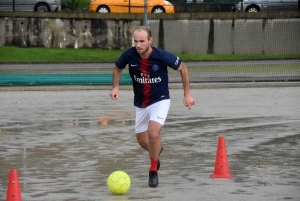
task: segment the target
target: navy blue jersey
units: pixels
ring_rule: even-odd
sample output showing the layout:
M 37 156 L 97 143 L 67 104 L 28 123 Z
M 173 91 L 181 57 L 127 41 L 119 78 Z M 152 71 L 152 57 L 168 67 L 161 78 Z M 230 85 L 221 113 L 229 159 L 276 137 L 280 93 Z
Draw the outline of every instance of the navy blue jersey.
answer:
M 121 69 L 125 68 L 128 63 L 129 67 L 129 72 L 132 79 L 134 92 L 134 105 L 137 107 L 144 108 L 158 101 L 170 98 L 169 94 L 168 83 L 168 71 L 167 67 L 170 67 L 177 71 L 181 63 L 181 59 L 177 57 L 171 53 L 154 47 L 152 47 L 153 50 L 148 59 L 143 59 L 138 53 L 135 47 L 132 47 L 123 52 L 119 59 L 115 63 L 117 68 Z

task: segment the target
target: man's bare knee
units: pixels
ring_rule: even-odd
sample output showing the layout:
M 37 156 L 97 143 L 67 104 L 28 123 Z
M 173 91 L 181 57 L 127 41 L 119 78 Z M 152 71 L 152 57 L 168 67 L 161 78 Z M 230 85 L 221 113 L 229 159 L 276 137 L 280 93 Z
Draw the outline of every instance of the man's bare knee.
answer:
M 161 127 L 162 127 L 160 123 L 154 121 L 150 121 L 148 131 L 148 135 L 149 141 L 155 141 L 160 139 L 160 135 Z
M 156 141 L 160 139 L 160 134 L 157 132 L 150 133 L 152 132 L 150 132 L 148 136 L 149 138 L 149 142 L 151 143 Z

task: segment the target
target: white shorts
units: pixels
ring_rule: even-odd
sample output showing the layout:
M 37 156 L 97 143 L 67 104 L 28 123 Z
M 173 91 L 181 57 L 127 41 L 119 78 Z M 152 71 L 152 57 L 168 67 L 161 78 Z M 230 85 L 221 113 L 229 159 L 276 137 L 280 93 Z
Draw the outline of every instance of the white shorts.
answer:
M 146 131 L 148 128 L 149 121 L 155 121 L 159 123 L 163 126 L 167 117 L 170 105 L 170 99 L 167 99 L 160 101 L 153 104 L 145 108 L 140 108 L 136 107 L 135 129 L 135 134 L 140 133 Z

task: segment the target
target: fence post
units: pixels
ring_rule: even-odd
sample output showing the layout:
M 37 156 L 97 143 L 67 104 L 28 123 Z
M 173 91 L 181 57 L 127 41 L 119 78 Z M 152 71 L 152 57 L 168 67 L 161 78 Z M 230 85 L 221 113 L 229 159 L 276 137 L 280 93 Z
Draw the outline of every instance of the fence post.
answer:
M 129 13 L 131 13 L 131 1 L 129 0 L 129 4 L 128 9 L 129 9 Z
M 15 11 L 15 0 L 13 0 L 13 11 Z
M 241 12 L 243 12 L 243 0 L 241 0 Z
M 148 25 L 147 12 L 147 0 L 144 0 L 144 23 L 143 21 L 144 26 L 147 26 Z
M 74 9 L 74 0 L 72 0 L 71 10 L 73 13 Z

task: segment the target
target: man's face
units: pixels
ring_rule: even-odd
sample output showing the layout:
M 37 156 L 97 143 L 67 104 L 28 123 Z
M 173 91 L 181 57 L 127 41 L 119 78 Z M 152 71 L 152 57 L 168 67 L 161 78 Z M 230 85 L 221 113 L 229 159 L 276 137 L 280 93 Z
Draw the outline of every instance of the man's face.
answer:
M 134 42 L 136 49 L 140 55 L 144 55 L 148 50 L 152 42 L 153 38 L 148 39 L 148 35 L 146 31 L 142 30 L 136 30 L 134 33 L 133 38 L 134 36 Z

